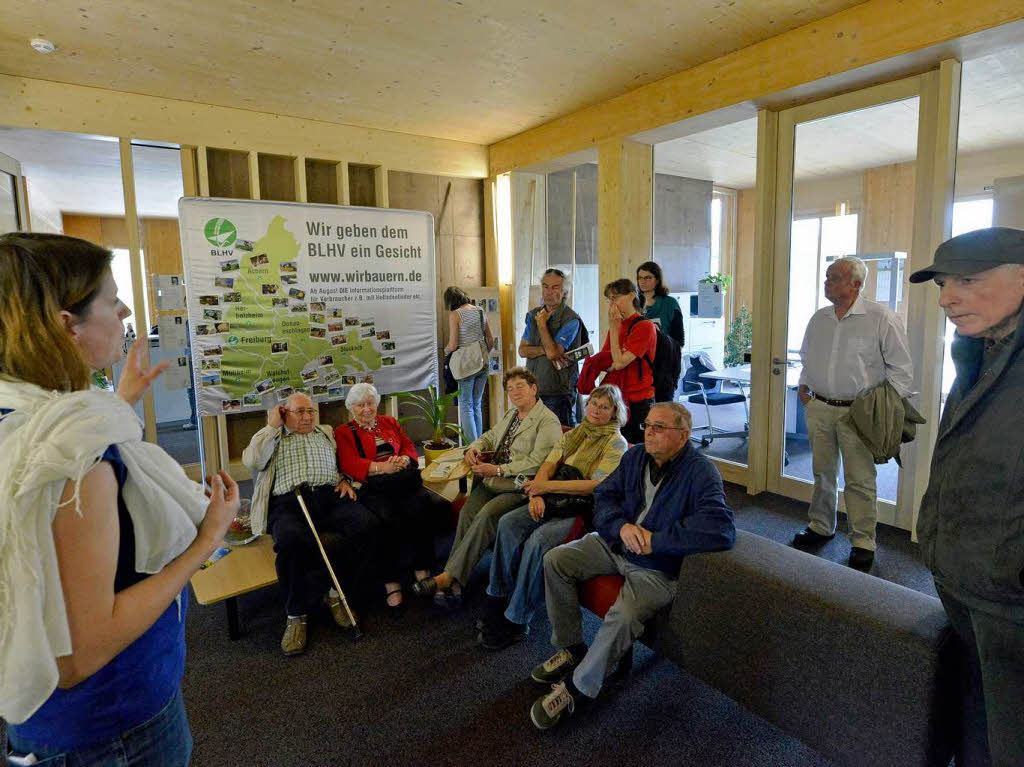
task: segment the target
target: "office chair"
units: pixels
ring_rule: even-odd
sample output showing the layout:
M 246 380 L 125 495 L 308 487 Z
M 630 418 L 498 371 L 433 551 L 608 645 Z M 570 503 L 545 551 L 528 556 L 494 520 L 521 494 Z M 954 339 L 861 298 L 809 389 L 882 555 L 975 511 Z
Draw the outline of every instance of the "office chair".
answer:
M 707 416 L 707 425 L 693 428 L 690 439 L 706 448 L 713 442 L 715 435 L 746 438 L 749 428 L 749 412 L 746 395 L 742 390 L 738 393 L 722 392 L 722 380 L 715 379 L 713 385 L 702 378 L 703 374 L 711 372 L 714 368 L 704 354 L 687 355 L 690 363 L 681 382 L 682 393 L 690 403 L 704 404 Z M 745 414 L 744 432 L 733 432 L 713 426 L 711 407 L 733 404 L 743 402 Z

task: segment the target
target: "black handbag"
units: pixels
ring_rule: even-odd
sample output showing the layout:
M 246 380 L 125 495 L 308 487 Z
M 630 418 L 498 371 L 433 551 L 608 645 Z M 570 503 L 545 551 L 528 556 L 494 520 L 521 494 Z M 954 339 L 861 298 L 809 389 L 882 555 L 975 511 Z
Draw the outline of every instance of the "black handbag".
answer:
M 543 497 L 545 505 L 544 518 L 564 518 L 582 516 L 588 518 L 592 517 L 594 506 L 593 495 L 577 495 L 561 493 L 544 493 Z M 580 470 L 563 462 L 549 479 L 553 481 L 577 481 L 586 479 Z
M 413 464 L 394 473 L 368 476 L 360 488 L 371 494 L 378 494 L 399 497 L 412 494 L 423 486 L 419 465 Z M 366 454 L 354 424 L 349 423 L 357 450 L 361 458 L 366 459 Z M 389 445 L 392 456 L 394 453 L 393 448 Z

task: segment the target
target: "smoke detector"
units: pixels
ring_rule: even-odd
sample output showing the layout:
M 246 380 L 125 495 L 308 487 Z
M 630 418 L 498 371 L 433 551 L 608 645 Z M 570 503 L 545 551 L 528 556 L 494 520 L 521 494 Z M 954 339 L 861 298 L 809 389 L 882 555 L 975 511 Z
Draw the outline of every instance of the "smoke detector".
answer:
M 43 54 L 49 54 L 54 52 L 57 50 L 57 46 L 50 40 L 42 38 L 34 38 L 30 40 L 31 47 L 37 52 Z

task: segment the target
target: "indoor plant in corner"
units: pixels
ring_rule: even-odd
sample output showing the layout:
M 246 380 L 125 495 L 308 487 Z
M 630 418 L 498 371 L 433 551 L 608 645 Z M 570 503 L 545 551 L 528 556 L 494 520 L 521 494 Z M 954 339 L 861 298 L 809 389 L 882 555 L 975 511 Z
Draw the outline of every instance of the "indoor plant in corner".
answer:
M 432 463 L 438 456 L 457 445 L 448 435 L 464 440 L 464 435 L 460 426 L 456 423 L 446 421 L 448 411 L 459 394 L 458 390 L 439 396 L 436 387 L 432 384 L 427 387 L 427 394 L 419 394 L 407 392 L 396 395 L 400 401 L 408 401 L 413 408 L 420 412 L 415 415 L 405 416 L 398 419 L 402 423 L 419 420 L 424 422 L 432 428 L 432 438 L 424 444 L 424 453 L 427 465 Z

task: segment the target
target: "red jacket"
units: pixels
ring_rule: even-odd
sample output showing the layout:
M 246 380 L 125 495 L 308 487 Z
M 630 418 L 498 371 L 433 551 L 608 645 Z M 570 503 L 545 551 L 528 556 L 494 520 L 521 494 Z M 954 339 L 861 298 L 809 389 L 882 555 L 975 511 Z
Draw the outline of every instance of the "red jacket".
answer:
M 396 455 L 406 455 L 418 464 L 418 455 L 414 444 L 404 432 L 396 419 L 390 416 L 380 415 L 378 419 L 378 428 L 377 435 L 365 430 L 352 421 L 363 447 L 366 458 L 362 458 L 354 440 L 351 424 L 342 424 L 335 428 L 339 467 L 344 474 L 353 479 L 362 482 L 366 480 L 370 463 L 376 460 L 376 439 L 378 435 L 392 446 Z

